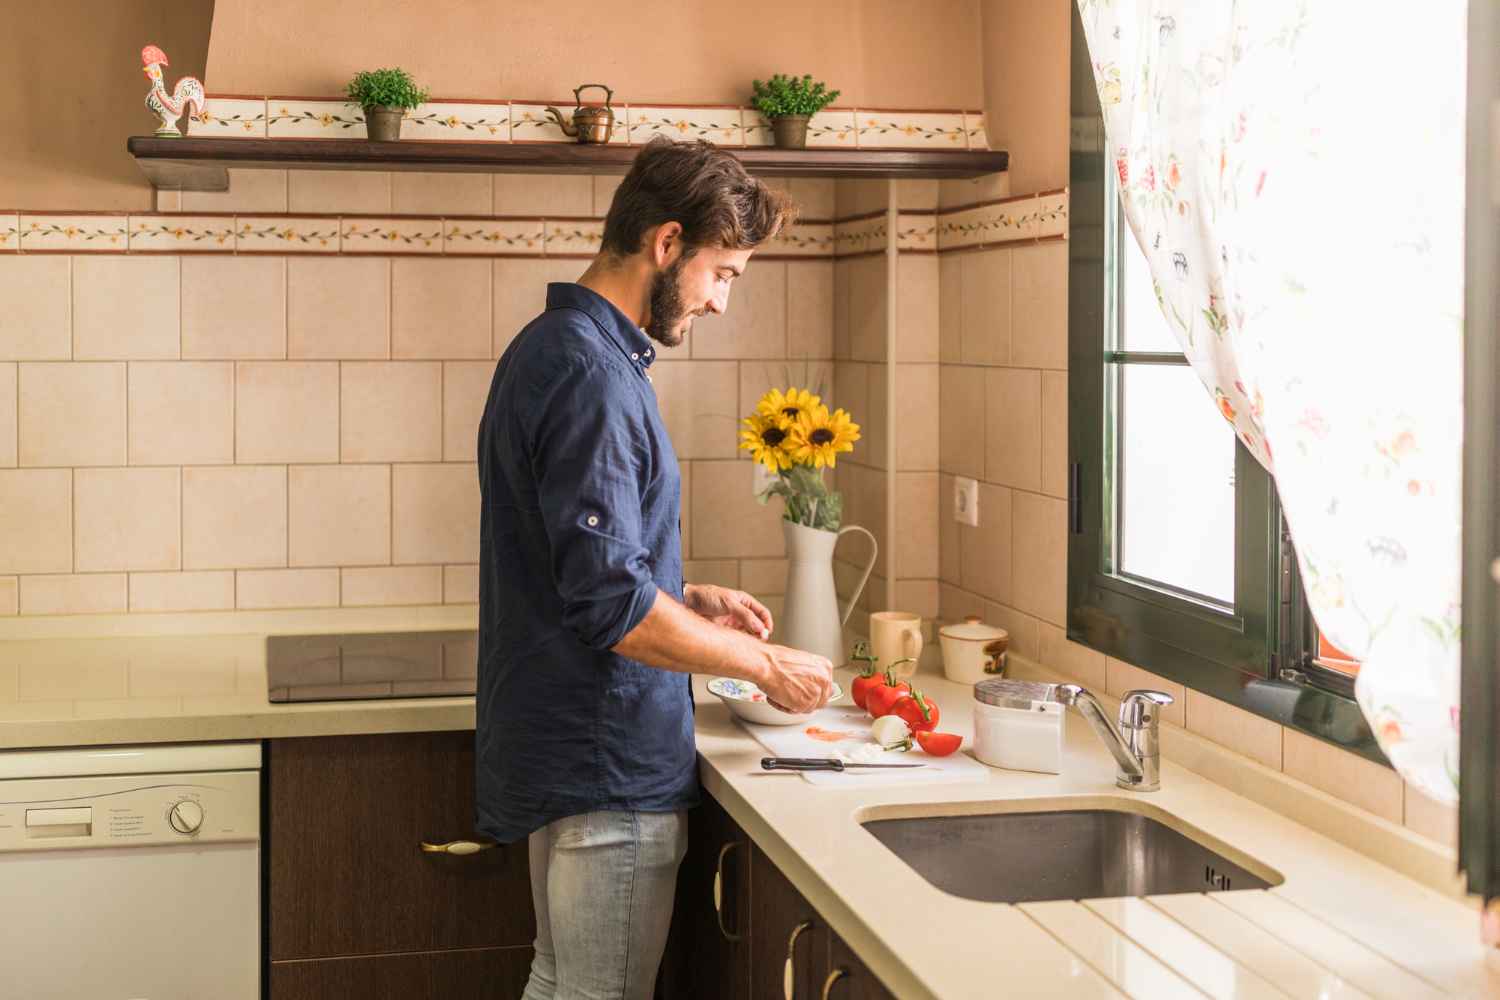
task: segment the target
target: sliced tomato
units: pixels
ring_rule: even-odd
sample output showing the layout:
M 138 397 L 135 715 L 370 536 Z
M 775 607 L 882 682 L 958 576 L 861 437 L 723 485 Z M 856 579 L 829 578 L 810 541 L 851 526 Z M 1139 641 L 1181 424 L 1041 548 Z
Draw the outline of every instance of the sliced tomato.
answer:
M 958 749 L 962 742 L 962 736 L 957 734 L 922 731 L 916 731 L 915 736 L 917 741 L 922 750 L 933 756 L 941 757 L 950 755 Z

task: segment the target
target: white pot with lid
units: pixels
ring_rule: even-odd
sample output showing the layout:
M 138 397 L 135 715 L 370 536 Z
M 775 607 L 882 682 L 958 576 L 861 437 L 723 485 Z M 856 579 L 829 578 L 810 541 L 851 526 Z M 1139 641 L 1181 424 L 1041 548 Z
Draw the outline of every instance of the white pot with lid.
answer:
M 982 623 L 978 616 L 970 615 L 963 622 L 943 626 L 939 631 L 944 671 L 947 678 L 958 683 L 973 684 L 985 679 L 1002 676 L 1005 668 L 1009 637 L 1005 629 Z

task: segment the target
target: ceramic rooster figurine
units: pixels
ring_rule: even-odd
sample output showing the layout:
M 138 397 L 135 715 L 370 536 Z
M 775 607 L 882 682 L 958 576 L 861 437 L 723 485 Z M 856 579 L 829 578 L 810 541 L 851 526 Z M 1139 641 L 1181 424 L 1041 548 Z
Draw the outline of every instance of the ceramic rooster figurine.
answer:
M 182 137 L 176 124 L 189 106 L 200 115 L 204 109 L 205 97 L 203 85 L 198 79 L 188 76 L 180 79 L 170 94 L 164 88 L 162 67 L 169 65 L 166 54 L 156 45 L 147 45 L 142 49 L 143 71 L 153 84 L 144 104 L 160 119 L 162 124 L 153 134 L 159 137 Z

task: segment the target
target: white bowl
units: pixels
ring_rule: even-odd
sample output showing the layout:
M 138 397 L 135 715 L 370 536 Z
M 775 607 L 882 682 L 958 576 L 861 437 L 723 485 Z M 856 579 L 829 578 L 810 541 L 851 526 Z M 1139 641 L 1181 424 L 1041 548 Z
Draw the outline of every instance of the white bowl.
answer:
M 793 725 L 810 720 L 815 713 L 789 713 L 776 708 L 768 702 L 764 693 L 752 682 L 714 676 L 706 683 L 709 692 L 721 698 L 733 714 L 751 723 L 770 725 Z M 830 704 L 842 697 L 843 691 L 838 682 L 833 681 L 829 699 Z

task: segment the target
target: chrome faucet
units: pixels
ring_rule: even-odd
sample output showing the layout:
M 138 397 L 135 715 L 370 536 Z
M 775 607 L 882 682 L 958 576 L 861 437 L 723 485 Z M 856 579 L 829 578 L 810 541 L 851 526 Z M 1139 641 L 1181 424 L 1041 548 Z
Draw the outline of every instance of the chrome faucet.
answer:
M 1160 788 L 1160 759 L 1159 720 L 1160 710 L 1174 702 L 1172 696 L 1155 690 L 1131 690 L 1121 699 L 1118 730 L 1107 718 L 1102 707 L 1092 694 L 1078 685 L 1062 684 L 1057 687 L 1055 696 L 1061 704 L 1074 706 L 1087 720 L 1114 756 L 1119 766 L 1116 782 L 1119 787 L 1136 791 L 1154 791 Z

